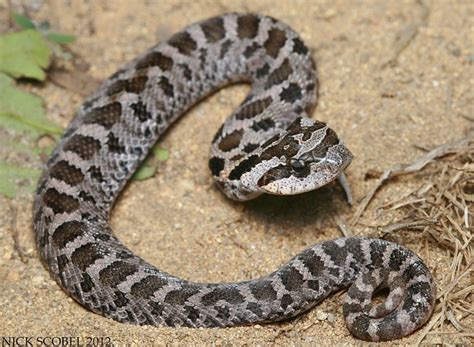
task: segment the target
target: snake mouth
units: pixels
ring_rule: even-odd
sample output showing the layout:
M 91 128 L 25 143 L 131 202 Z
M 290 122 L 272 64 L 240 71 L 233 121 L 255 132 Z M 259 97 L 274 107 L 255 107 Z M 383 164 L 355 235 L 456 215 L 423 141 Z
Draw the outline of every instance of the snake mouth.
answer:
M 292 176 L 268 184 L 260 187 L 261 191 L 268 194 L 277 195 L 295 195 L 304 193 L 318 189 L 326 185 L 335 180 L 338 176 L 334 177 L 322 174 L 324 175 L 313 175 L 307 179 L 302 179 Z

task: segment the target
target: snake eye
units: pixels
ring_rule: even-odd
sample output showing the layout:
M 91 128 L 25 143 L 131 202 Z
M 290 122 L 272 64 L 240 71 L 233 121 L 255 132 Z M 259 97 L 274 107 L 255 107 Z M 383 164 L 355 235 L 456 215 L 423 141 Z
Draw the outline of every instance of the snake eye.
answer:
M 305 166 L 303 162 L 297 159 L 291 159 L 291 166 L 294 171 L 299 172 L 303 171 L 305 167 Z

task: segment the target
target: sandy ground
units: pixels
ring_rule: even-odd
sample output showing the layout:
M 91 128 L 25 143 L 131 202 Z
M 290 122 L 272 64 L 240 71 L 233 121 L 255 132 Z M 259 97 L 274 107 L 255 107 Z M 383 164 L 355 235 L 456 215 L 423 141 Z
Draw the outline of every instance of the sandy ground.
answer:
M 253 11 L 268 14 L 291 24 L 311 49 L 318 66 L 321 84 L 319 105 L 312 117 L 326 122 L 344 138 L 356 158 L 347 171 L 357 204 L 374 182 L 363 178 L 368 170 L 383 170 L 397 163 L 408 162 L 423 153 L 417 146 L 428 148 L 464 136 L 471 124 L 466 117 L 473 117 L 474 5 L 468 1 L 434 1 L 425 3 L 414 1 L 278 1 L 133 1 L 52 1 L 34 1 L 38 11 L 28 7 L 31 18 L 49 21 L 57 31 L 75 34 L 79 38 L 70 48 L 91 65 L 89 74 L 99 80 L 108 76 L 123 62 L 190 23 L 228 11 Z M 119 238 L 148 261 L 171 273 L 196 281 L 232 281 L 254 278 L 268 273 L 309 245 L 342 235 L 331 217 L 335 212 L 348 220 L 356 209 L 348 207 L 337 185 L 296 197 L 263 197 L 245 204 L 229 202 L 213 185 L 207 165 L 209 143 L 222 121 L 245 96 L 249 88 L 243 85 L 225 89 L 201 103 L 169 131 L 161 143 L 171 156 L 160 168 L 155 178 L 130 184 L 120 198 L 113 213 L 112 225 Z M 255 344 L 260 343 L 346 345 L 361 344 L 345 328 L 341 310 L 342 294 L 332 297 L 299 319 L 285 323 L 227 329 L 184 329 L 141 327 L 120 324 L 86 311 L 60 290 L 39 261 L 31 225 L 31 196 L 12 200 L 0 199 L 0 336 L 52 336 L 109 337 L 118 345 L 127 344 L 144 345 L 171 343 Z M 66 127 L 83 96 L 50 83 L 34 86 L 33 91 L 45 98 L 48 118 Z M 361 221 L 367 225 L 378 224 L 373 212 L 376 207 L 417 185 L 416 177 L 394 181 L 380 192 Z M 467 340 L 454 341 L 450 338 L 431 335 L 424 342 L 431 343 L 468 344 Z M 425 251 L 422 255 L 431 268 L 438 267 L 441 255 Z M 414 344 L 423 330 L 394 344 Z M 6 3 L 0 2 L 0 22 L 6 18 Z M 406 244 L 416 251 L 422 249 L 420 244 Z

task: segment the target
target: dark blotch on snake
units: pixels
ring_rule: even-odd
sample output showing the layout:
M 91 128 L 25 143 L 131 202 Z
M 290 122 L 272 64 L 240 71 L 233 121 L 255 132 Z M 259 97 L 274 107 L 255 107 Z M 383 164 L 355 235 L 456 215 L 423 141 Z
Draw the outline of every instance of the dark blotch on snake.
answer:
M 319 292 L 320 290 L 320 284 L 319 280 L 308 280 L 307 282 L 308 288 L 309 288 L 315 291 L 315 292 Z
M 239 37 L 239 38 L 243 39 L 247 38 L 250 39 L 254 38 L 257 34 L 260 20 L 257 16 L 250 14 L 247 15 L 239 16 L 237 20 L 237 33 Z
M 247 309 L 254 313 L 257 317 L 262 315 L 263 312 L 259 305 L 256 303 L 251 302 L 247 304 Z
M 160 86 L 164 94 L 169 97 L 172 98 L 174 97 L 174 88 L 172 84 L 170 83 L 168 78 L 163 76 L 160 80 L 159 83 Z
M 205 35 L 208 42 L 213 43 L 214 43 L 224 38 L 226 33 L 224 26 L 224 23 L 222 18 L 216 17 L 201 24 L 201 28 L 203 31 Z
M 241 106 L 240 110 L 235 114 L 235 118 L 239 120 L 249 119 L 254 117 L 262 113 L 272 102 L 272 98 L 273 97 L 269 96 L 268 97 L 261 99 L 256 100 L 247 104 L 243 106 Z
M 219 173 L 223 170 L 225 163 L 224 159 L 216 157 L 212 157 L 209 161 L 209 167 L 211 171 L 213 176 L 219 176 Z
M 89 171 L 91 177 L 95 180 L 99 182 L 103 181 L 103 176 L 101 171 L 99 167 L 95 166 L 91 166 L 88 171 Z
M 185 290 L 180 289 L 178 290 L 168 292 L 165 297 L 164 300 L 166 303 L 178 305 L 184 305 L 188 298 L 199 292 L 199 289 L 190 287 Z
M 52 239 L 55 245 L 59 248 L 63 248 L 66 244 L 75 240 L 76 238 L 84 235 L 86 231 L 86 226 L 82 222 L 78 221 L 68 221 L 58 226 L 55 230 L 53 234 Z
M 248 47 L 247 47 L 243 54 L 246 58 L 250 58 L 256 51 L 256 50 L 260 48 L 261 46 L 256 43 L 255 43 Z
M 71 256 L 71 259 L 75 266 L 77 266 L 80 270 L 85 271 L 87 267 L 94 263 L 95 261 L 104 257 L 105 253 L 99 251 L 98 246 L 94 243 L 88 243 L 75 249 Z
M 190 80 L 192 79 L 192 73 L 189 67 L 185 64 L 180 64 L 179 67 L 181 68 L 182 72 L 183 75 L 185 79 L 189 81 Z
M 259 144 L 249 143 L 247 143 L 244 147 L 243 149 L 245 151 L 243 152 L 250 153 L 252 152 L 259 147 Z
M 93 109 L 87 113 L 84 117 L 84 124 L 98 124 L 102 126 L 107 129 L 109 129 L 121 119 L 122 113 L 122 105 L 118 102 L 114 102 L 109 104 L 102 107 L 98 107 Z
M 154 52 L 154 51 L 149 53 L 137 62 L 136 67 L 138 69 L 143 69 L 155 66 L 159 67 L 163 71 L 168 71 L 172 69 L 173 65 L 173 60 L 169 57 L 166 56 L 159 52 Z
M 313 253 L 308 252 L 303 255 L 303 256 L 301 260 L 302 262 L 308 269 L 311 274 L 312 275 L 316 277 L 319 276 L 326 271 L 326 266 L 323 260 L 317 254 L 313 254 Z
M 78 184 L 82 183 L 83 179 L 84 179 L 84 175 L 81 170 L 71 165 L 67 161 L 63 160 L 57 163 L 52 167 L 51 172 L 51 176 L 59 180 L 63 181 L 72 186 L 78 185 Z
M 286 36 L 285 32 L 279 29 L 275 28 L 272 28 L 268 34 L 269 36 L 267 40 L 265 41 L 264 46 L 267 52 L 271 57 L 275 58 L 277 57 L 280 50 L 284 45 L 286 41 Z
M 312 92 L 315 88 L 315 84 L 313 83 L 308 84 L 306 87 L 306 91 L 308 92 Z
M 232 45 L 232 41 L 230 40 L 226 40 L 221 46 L 220 59 L 224 58 L 229 50 L 230 46 Z
M 416 262 L 411 264 L 407 267 L 403 273 L 403 278 L 407 281 L 411 278 L 424 275 L 428 271 L 426 267 L 426 265 L 419 261 Z
M 392 340 L 395 336 L 399 336 L 402 335 L 402 326 L 396 321 L 396 317 L 394 315 L 390 315 L 383 318 L 380 323 L 378 331 L 376 333 L 379 338 L 383 341 L 388 340 Z
M 131 275 L 136 272 L 138 268 L 137 265 L 132 264 L 122 261 L 115 261 L 99 272 L 100 281 L 111 287 L 116 287 L 117 285 L 125 280 L 127 276 Z
M 280 66 L 273 71 L 271 73 L 268 77 L 265 84 L 265 88 L 268 89 L 275 85 L 278 85 L 288 80 L 289 75 L 293 72 L 293 71 L 289 63 L 288 59 L 285 59 Z
M 45 205 L 52 209 L 55 214 L 65 213 L 69 213 L 73 212 L 77 210 L 79 206 L 79 201 L 73 197 L 64 193 L 60 193 L 54 188 L 49 188 L 45 193 L 43 197 L 43 201 Z
M 75 153 L 84 160 L 88 160 L 92 158 L 100 149 L 101 145 L 99 141 L 91 137 L 78 134 L 76 134 L 65 143 L 64 148 L 65 151 L 70 151 Z
M 81 288 L 83 292 L 87 293 L 91 291 L 94 287 L 95 286 L 92 279 L 88 273 L 86 272 L 82 272 L 82 280 L 80 283 Z
M 217 312 L 216 318 L 219 319 L 226 319 L 227 316 L 228 318 L 230 314 L 230 310 L 228 306 L 214 306 L 214 308 Z
M 107 95 L 110 96 L 117 94 L 123 91 L 136 94 L 140 93 L 144 90 L 147 80 L 148 82 L 148 77 L 144 76 L 137 76 L 132 78 L 124 80 L 118 80 L 108 87 L 107 91 Z
M 65 254 L 62 254 L 56 257 L 56 261 L 59 273 L 65 272 L 64 271 L 66 267 L 69 263 L 70 262 L 68 258 Z
M 390 269 L 395 270 L 400 270 L 401 266 L 407 258 L 407 254 L 397 249 L 394 249 L 390 255 L 389 264 Z
M 293 300 L 289 294 L 284 294 L 281 299 L 280 304 L 284 311 L 285 310 L 293 303 Z
M 213 305 L 222 300 L 231 304 L 239 304 L 243 302 L 244 298 L 237 289 L 229 287 L 230 288 L 217 288 L 202 297 L 202 303 L 205 305 Z
M 280 98 L 284 101 L 288 103 L 293 103 L 297 100 L 301 99 L 302 97 L 302 92 L 300 87 L 295 83 L 290 83 L 288 87 L 284 88 L 282 92 L 280 94 Z
M 269 72 L 270 68 L 271 67 L 267 64 L 269 63 L 265 63 L 262 67 L 256 70 L 256 77 L 259 78 L 265 77 Z
M 356 263 L 362 264 L 365 262 L 364 253 L 362 250 L 361 244 L 359 239 L 347 239 L 345 243 L 349 253 L 351 253 L 352 257 L 358 262 Z
M 267 131 L 275 126 L 275 122 L 270 118 L 265 118 L 255 123 L 250 127 L 255 131 L 257 131 L 262 130 Z
M 383 267 L 383 264 L 384 254 L 386 251 L 386 245 L 374 243 L 373 243 L 369 246 L 370 248 L 371 264 L 374 264 L 367 267 L 371 268 L 370 269 Z
M 231 160 L 236 162 L 243 158 L 245 156 L 241 153 L 234 155 L 231 159 Z
M 252 168 L 258 160 L 258 156 L 257 155 L 253 155 L 239 163 L 230 173 L 229 175 L 229 179 L 232 180 L 240 179 L 241 176 L 245 173 L 251 170 Z
M 169 283 L 165 280 L 156 276 L 148 276 L 143 279 L 139 282 L 132 285 L 130 292 L 133 296 L 140 297 L 146 299 L 152 296 L 154 292 L 155 292 Z
M 116 254 L 116 255 L 118 259 L 126 259 L 133 258 L 133 254 L 129 251 L 127 250 L 123 250 Z
M 304 43 L 298 38 L 294 38 L 293 41 L 293 52 L 304 55 L 308 53 L 308 49 Z
M 142 122 L 153 119 L 153 115 L 148 111 L 146 106 L 143 102 L 139 101 L 135 103 L 130 105 L 130 106 L 133 111 L 133 115 L 139 119 Z M 161 119 L 161 118 L 156 121 L 161 124 Z
M 233 149 L 238 147 L 242 138 L 243 131 L 244 130 L 240 129 L 239 130 L 235 130 L 231 133 L 224 136 L 220 141 L 218 147 L 221 151 L 227 152 L 232 150 Z
M 329 256 L 336 266 L 340 266 L 343 267 L 347 259 L 348 255 L 347 250 L 344 246 L 340 247 L 335 243 L 325 243 L 323 247 L 324 250 Z
M 88 203 L 94 205 L 97 203 L 96 199 L 90 194 L 85 191 L 81 191 L 78 196 L 84 203 Z
M 299 271 L 292 267 L 290 267 L 285 271 L 281 273 L 280 277 L 285 288 L 290 291 L 296 290 L 296 289 L 301 287 L 304 282 L 303 276 Z
M 80 284 L 83 292 L 86 293 L 90 292 L 94 287 L 94 282 L 93 282 L 91 277 L 87 272 L 83 272 L 82 275 L 82 280 Z
M 178 49 L 179 52 L 184 55 L 191 55 L 191 54 L 197 47 L 197 43 L 192 38 L 189 33 L 185 32 L 181 32 L 172 36 L 168 42 L 169 44 L 170 45 Z
M 120 139 L 113 134 L 115 133 L 110 132 L 108 136 L 107 145 L 108 147 L 110 152 L 119 154 L 121 153 L 125 153 L 126 151 L 126 147 L 120 144 Z

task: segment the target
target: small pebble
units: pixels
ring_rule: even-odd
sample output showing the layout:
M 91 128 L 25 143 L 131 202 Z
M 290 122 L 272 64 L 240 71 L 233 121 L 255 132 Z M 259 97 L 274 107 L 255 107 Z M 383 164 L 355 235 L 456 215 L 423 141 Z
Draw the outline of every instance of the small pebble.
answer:
M 331 322 L 329 323 L 334 323 L 336 320 L 336 316 L 334 314 L 330 313 L 328 313 L 327 321 Z
M 316 313 L 316 318 L 321 321 L 326 320 L 328 316 L 328 313 L 325 312 L 321 310 L 317 310 Z

